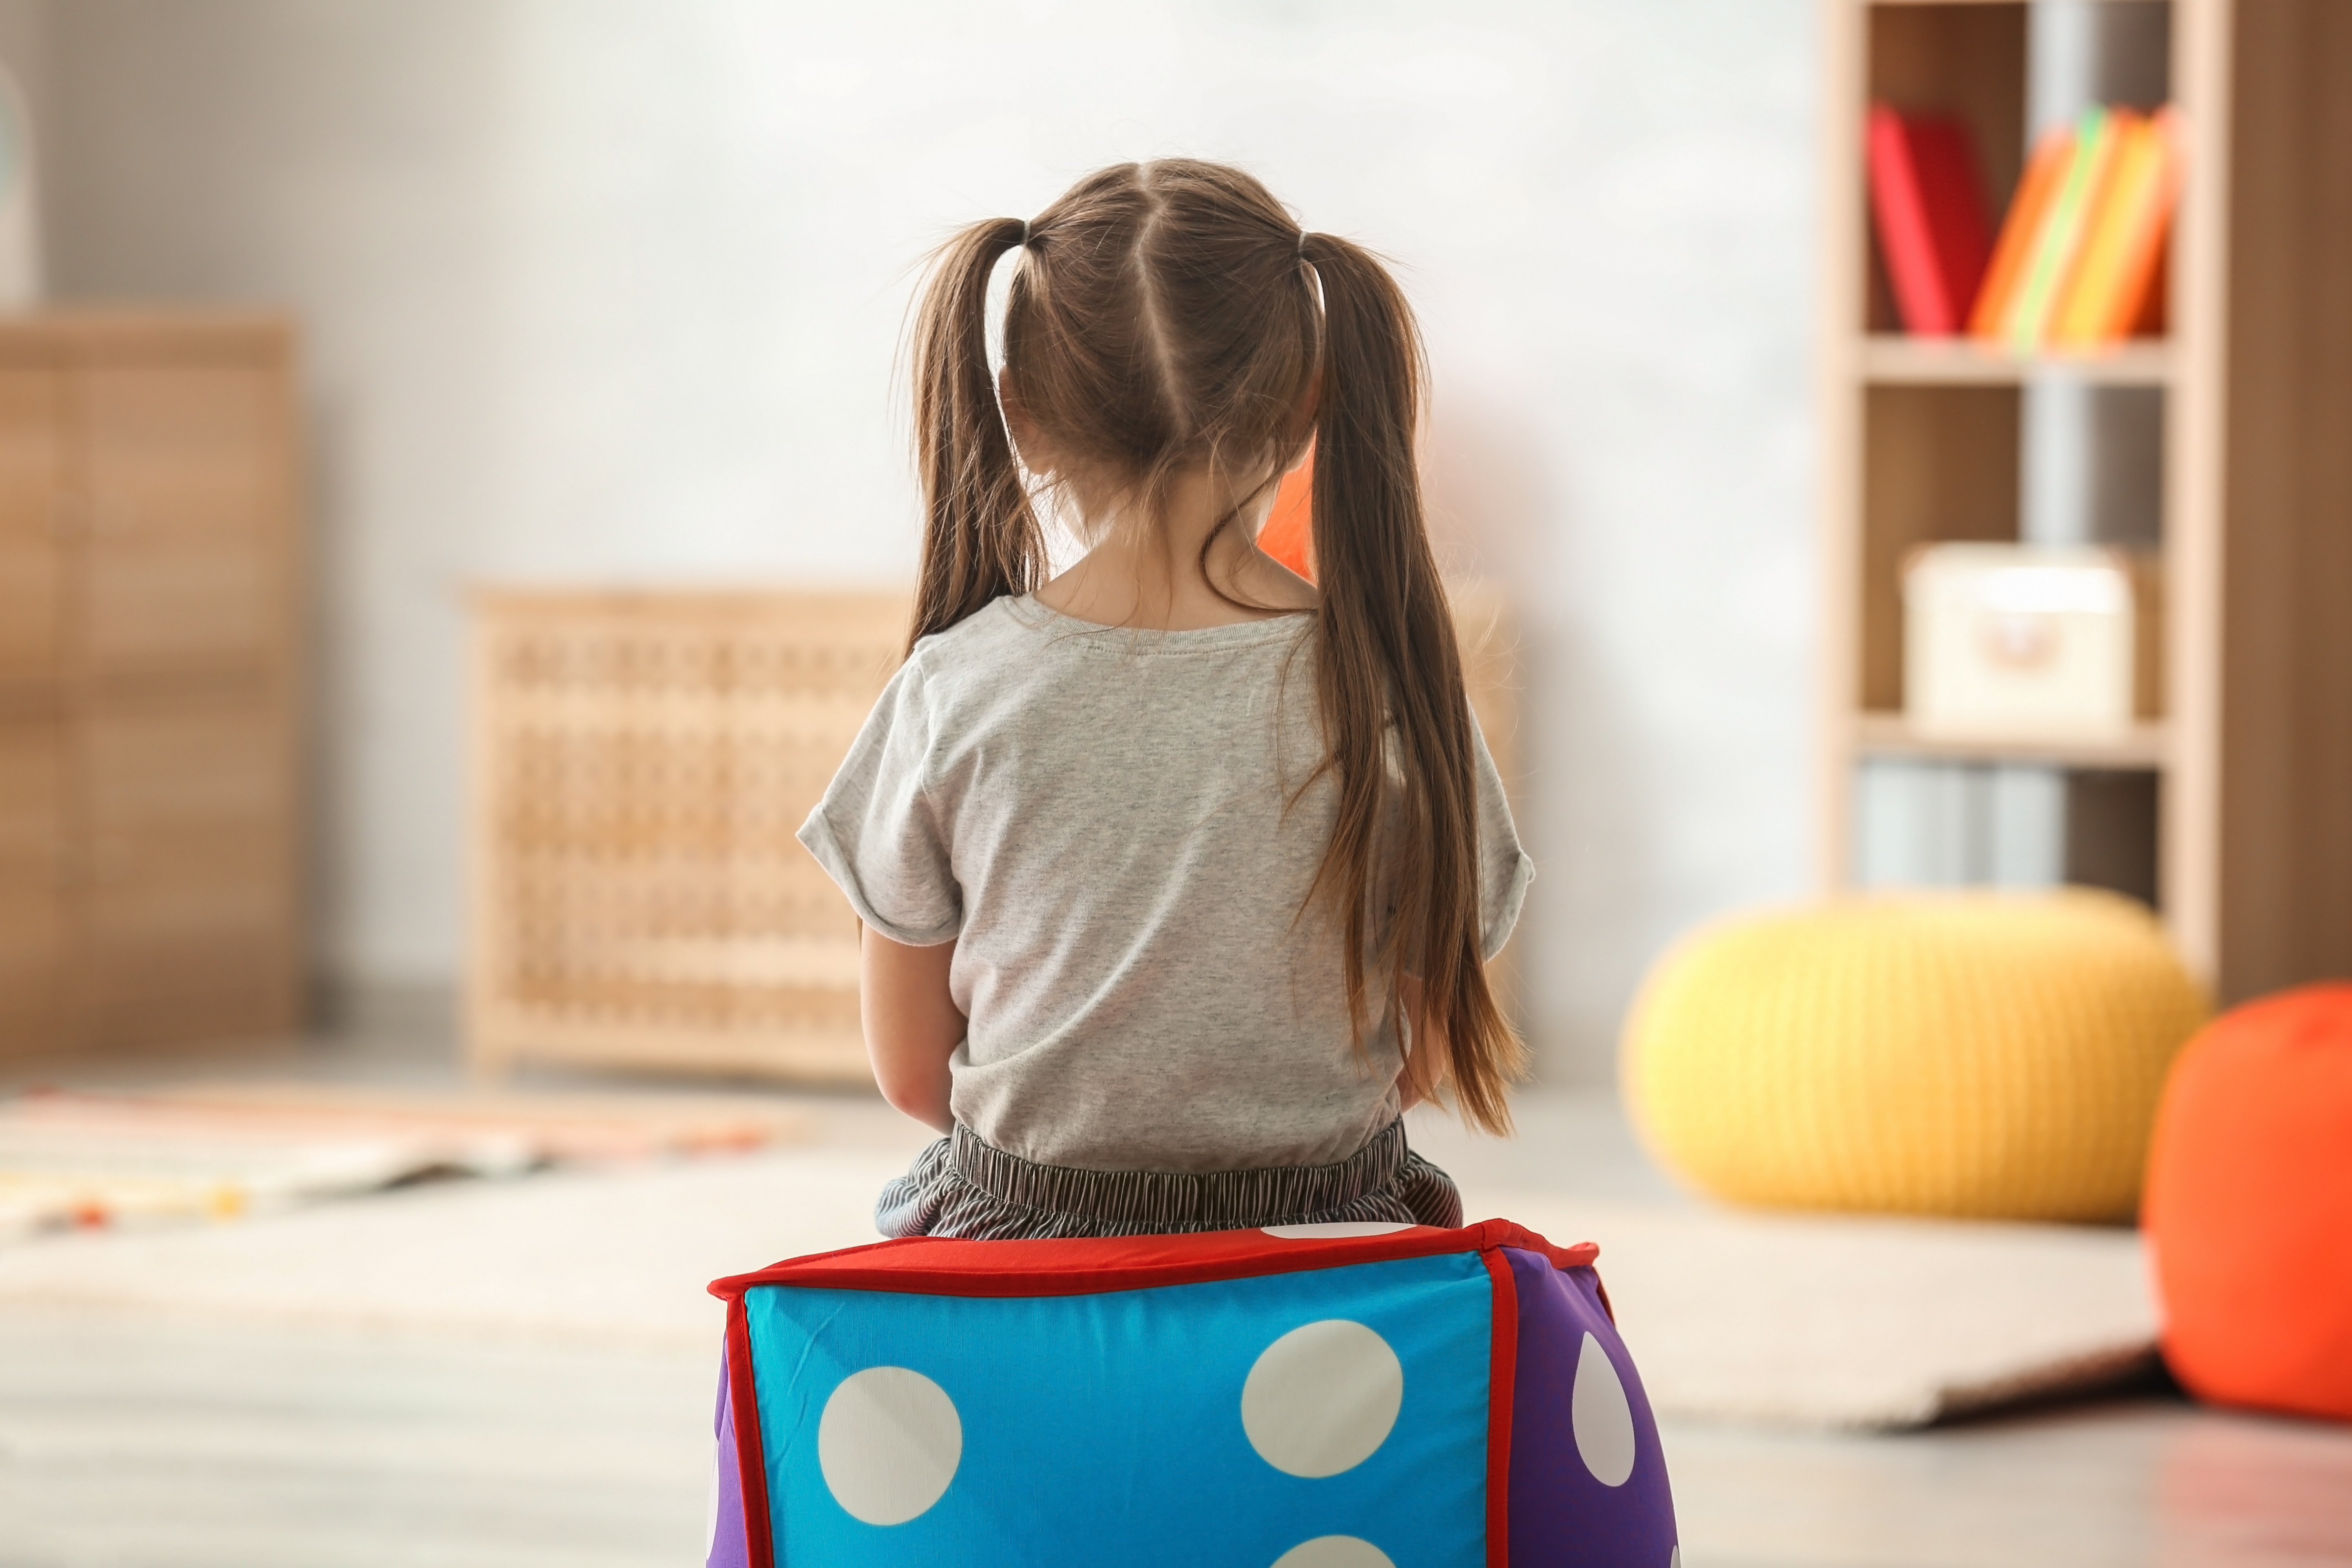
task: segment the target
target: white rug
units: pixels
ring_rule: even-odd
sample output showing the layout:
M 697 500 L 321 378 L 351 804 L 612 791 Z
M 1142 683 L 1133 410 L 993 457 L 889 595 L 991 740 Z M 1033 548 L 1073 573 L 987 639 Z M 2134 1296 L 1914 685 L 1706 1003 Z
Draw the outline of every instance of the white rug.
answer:
M 220 1315 L 240 1320 L 716 1349 L 721 1316 L 704 1282 L 782 1258 L 871 1240 L 870 1203 L 882 1181 L 904 1169 L 896 1152 L 803 1148 L 633 1171 L 559 1173 L 504 1183 L 452 1184 L 196 1230 L 65 1236 L 0 1251 L 0 1306 Z M 1471 1191 L 1469 1213 L 1509 1216 L 1560 1243 L 1594 1239 L 1621 1324 L 1661 1415 L 1816 1426 L 1888 1427 L 2116 1375 L 2151 1350 L 2156 1324 L 2137 1238 L 2126 1231 L 1759 1216 L 1664 1206 L 1590 1202 L 1553 1194 Z

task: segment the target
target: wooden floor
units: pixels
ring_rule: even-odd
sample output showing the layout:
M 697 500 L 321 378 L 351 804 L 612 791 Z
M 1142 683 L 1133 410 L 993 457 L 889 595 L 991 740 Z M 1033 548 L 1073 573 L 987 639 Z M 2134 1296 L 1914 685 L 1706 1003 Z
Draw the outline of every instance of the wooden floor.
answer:
M 10 1568 L 329 1568 L 332 1565 L 433 1565 L 436 1568 L 636 1568 L 701 1561 L 714 1370 L 708 1358 L 241 1330 L 229 1327 L 0 1318 L 0 1563 Z
M 0 1312 L 0 1568 L 649 1568 L 698 1562 L 706 1519 L 713 1368 L 703 1356 L 15 1311 Z M 1687 1568 L 2268 1568 L 2352 1563 L 2352 1429 L 2205 1412 L 2161 1393 L 1889 1436 L 1835 1436 L 1680 1426 L 1665 1435 Z M 1560 1096 L 1529 1101 L 1516 1145 L 1471 1144 L 1429 1127 L 1417 1139 L 1439 1161 L 1601 1197 L 1665 1194 L 1605 1100 Z M 817 1101 L 852 1136 L 875 1136 L 878 1106 Z M 311 1064 L 338 1077 L 393 1070 L 341 1058 Z
M 2215 1414 L 2172 1398 L 2142 1396 L 1895 1436 L 1820 1436 L 1685 1427 L 1664 1434 L 1686 1563 L 1696 1568 L 2262 1568 L 2352 1563 L 2352 1431 Z

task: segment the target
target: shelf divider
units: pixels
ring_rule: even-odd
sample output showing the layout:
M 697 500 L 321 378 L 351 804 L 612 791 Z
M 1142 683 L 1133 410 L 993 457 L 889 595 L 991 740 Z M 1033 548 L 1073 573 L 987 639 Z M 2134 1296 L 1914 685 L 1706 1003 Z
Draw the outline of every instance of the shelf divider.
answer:
M 2168 341 L 2138 340 L 2082 351 L 2050 350 L 2028 356 L 1968 338 L 1927 338 L 1891 333 L 1873 333 L 1862 338 L 1854 361 L 1860 381 L 1871 384 L 1922 384 L 1928 385 L 2019 384 L 2043 376 L 2073 378 L 2097 384 L 2164 386 L 2174 378 L 2175 358 Z
M 2027 735 L 1963 740 L 1925 736 L 1914 730 L 1902 713 L 1867 710 L 1852 716 L 1853 752 L 1859 756 L 1964 762 L 2039 763 L 2070 768 L 2160 772 L 2168 761 L 2170 738 L 2168 727 L 2160 721 L 2136 723 L 2126 734 L 2114 738 L 2073 739 Z

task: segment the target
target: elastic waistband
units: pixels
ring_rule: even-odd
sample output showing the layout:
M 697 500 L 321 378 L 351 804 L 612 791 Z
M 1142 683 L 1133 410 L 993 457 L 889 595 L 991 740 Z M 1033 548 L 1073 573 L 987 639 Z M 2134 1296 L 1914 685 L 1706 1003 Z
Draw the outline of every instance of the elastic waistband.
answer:
M 1404 1124 L 1393 1120 L 1353 1154 L 1337 1163 L 1200 1173 L 1096 1170 L 1035 1163 L 995 1148 L 960 1123 L 953 1129 L 952 1161 L 962 1178 L 1002 1202 L 1045 1212 L 1126 1225 L 1192 1226 L 1205 1228 L 1247 1228 L 1335 1209 L 1376 1193 L 1395 1181 L 1409 1161 Z

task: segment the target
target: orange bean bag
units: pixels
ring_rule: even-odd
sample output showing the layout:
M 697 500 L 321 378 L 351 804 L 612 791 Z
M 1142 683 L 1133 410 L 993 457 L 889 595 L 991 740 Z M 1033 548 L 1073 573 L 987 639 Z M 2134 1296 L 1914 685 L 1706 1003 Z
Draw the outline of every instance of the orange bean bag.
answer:
M 2163 1350 L 2173 1373 L 2195 1395 L 2212 1401 L 2352 1421 L 2352 982 L 2310 985 L 2245 1005 L 2214 1021 L 2185 1048 L 2170 1072 L 2154 1134 L 2144 1211 L 2166 1318 Z

